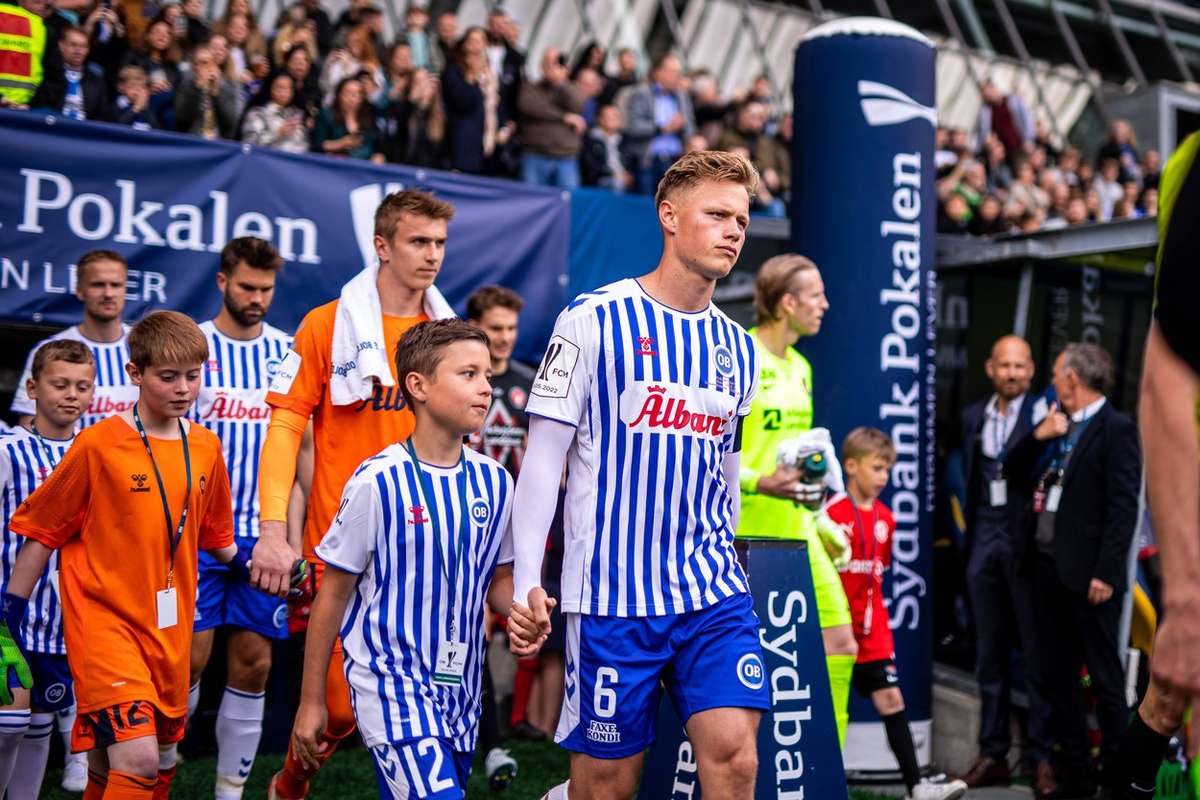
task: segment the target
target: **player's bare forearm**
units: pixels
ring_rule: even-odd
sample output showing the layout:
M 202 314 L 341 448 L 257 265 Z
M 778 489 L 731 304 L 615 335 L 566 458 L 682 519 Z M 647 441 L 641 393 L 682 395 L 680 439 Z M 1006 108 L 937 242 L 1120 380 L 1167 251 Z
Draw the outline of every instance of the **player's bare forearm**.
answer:
M 1200 449 L 1197 444 L 1196 425 L 1196 406 L 1200 380 L 1187 364 L 1172 352 L 1154 323 L 1147 343 L 1139 411 L 1150 507 L 1155 536 L 1161 550 L 1164 575 L 1164 599 L 1166 608 L 1186 606 L 1191 614 L 1200 609 Z
M 505 617 L 509 615 L 513 600 L 513 568 L 511 564 L 504 564 L 496 567 L 488 590 L 487 601 L 489 606 L 495 613 Z
M 39 578 L 43 573 L 53 551 L 39 542 L 26 538 L 22 545 L 7 586 L 6 591 L 21 598 L 28 599 Z
M 223 547 L 206 550 L 207 553 L 220 563 L 225 564 L 230 562 L 237 555 L 238 549 L 236 544 L 231 544 Z
M 325 702 L 325 688 L 332 650 L 338 635 L 347 605 L 360 576 L 336 568 L 327 564 L 311 611 L 306 640 L 301 698 L 302 702 L 316 703 L 323 706 Z

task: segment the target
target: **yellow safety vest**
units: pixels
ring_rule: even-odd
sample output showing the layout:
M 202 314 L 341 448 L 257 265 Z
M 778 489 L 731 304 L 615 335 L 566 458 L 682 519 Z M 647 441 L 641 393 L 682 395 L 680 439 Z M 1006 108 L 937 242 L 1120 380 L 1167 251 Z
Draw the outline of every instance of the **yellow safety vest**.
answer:
M 43 77 L 42 61 L 46 43 L 46 31 L 44 21 L 38 16 L 16 5 L 0 4 L 0 96 L 15 104 L 27 104 L 33 96 Z

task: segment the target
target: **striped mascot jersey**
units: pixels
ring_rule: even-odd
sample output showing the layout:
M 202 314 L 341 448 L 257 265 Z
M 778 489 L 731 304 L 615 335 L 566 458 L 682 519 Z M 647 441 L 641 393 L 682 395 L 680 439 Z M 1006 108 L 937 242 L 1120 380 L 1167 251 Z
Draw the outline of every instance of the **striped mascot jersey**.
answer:
M 405 445 L 398 442 L 362 464 L 345 486 L 338 514 L 316 550 L 326 565 L 359 575 L 340 633 L 345 656 L 345 669 L 358 726 L 368 747 L 428 737 L 447 738 L 458 752 L 474 750 L 480 707 L 481 675 L 485 646 L 483 619 L 485 598 L 496 566 L 514 560 L 509 530 L 513 479 L 497 462 L 464 446 L 462 465 L 446 469 L 413 461 Z M 452 608 L 458 640 L 468 645 L 462 682 L 457 687 L 434 683 L 435 660 L 440 644 L 448 638 Z M 435 496 L 427 497 L 417 470 L 424 471 Z M 459 528 L 462 514 L 468 514 L 465 537 Z
M 61 340 L 79 341 L 89 348 L 95 361 L 96 375 L 94 392 L 92 401 L 80 420 L 79 429 L 86 428 L 111 415 L 131 410 L 138 399 L 138 390 L 124 369 L 130 358 L 127 343 L 128 325 L 123 325 L 121 338 L 111 343 L 91 341 L 81 333 L 78 326 L 72 326 L 38 343 L 28 354 L 24 370 L 17 385 L 11 406 L 12 413 L 20 415 L 34 415 L 36 411 L 35 403 L 28 395 L 25 388 L 28 380 L 32 378 L 32 365 L 34 356 L 39 348 L 50 341 Z
M 739 419 L 749 413 L 757 380 L 754 345 L 745 330 L 713 305 L 693 314 L 672 309 L 651 298 L 633 278 L 579 296 L 559 316 L 527 402 L 526 413 L 556 420 L 577 428 L 569 453 L 561 602 L 563 611 L 610 616 L 637 617 L 684 613 L 704 608 L 748 589 L 747 579 L 734 554 L 731 504 L 739 487 L 727 484 L 722 471 L 724 457 L 732 451 Z
M 57 440 L 41 437 L 22 427 L 17 427 L 0 434 L 0 487 L 3 518 L 3 538 L 0 556 L 0 586 L 6 590 L 23 538 L 9 529 L 10 520 L 26 497 L 42 484 L 75 440 Z M 66 655 L 62 626 L 62 610 L 58 587 L 59 553 L 55 549 L 30 596 L 28 611 L 22 636 L 25 648 L 29 651 L 46 654 Z
M 221 441 L 231 486 L 235 538 L 257 539 L 259 532 L 258 474 L 260 453 L 266 437 L 271 411 L 265 400 L 270 382 L 291 345 L 291 336 L 265 323 L 260 336 L 251 340 L 232 339 L 221 333 L 211 320 L 199 325 L 209 344 L 209 359 L 206 363 L 197 400 L 189 416 L 214 432 Z

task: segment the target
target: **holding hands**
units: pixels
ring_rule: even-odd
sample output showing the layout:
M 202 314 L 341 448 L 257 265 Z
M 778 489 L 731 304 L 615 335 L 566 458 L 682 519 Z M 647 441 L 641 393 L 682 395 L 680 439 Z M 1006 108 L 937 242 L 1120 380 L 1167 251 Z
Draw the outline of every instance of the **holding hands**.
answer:
M 508 628 L 510 639 L 510 649 L 515 655 L 522 657 L 535 654 L 546 640 L 551 630 L 550 612 L 557 604 L 556 599 L 548 597 L 544 589 L 540 587 L 534 587 L 528 594 L 528 607 L 521 604 L 514 599 L 510 611 Z

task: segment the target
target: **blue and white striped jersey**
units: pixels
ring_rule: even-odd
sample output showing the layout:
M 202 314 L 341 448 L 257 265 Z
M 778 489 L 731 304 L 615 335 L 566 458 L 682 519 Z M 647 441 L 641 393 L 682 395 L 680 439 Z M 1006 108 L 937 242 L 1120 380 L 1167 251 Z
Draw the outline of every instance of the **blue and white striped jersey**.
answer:
M 137 401 L 138 389 L 134 386 L 125 369 L 129 359 L 127 340 L 129 326 L 123 325 L 121 339 L 111 343 L 95 342 L 86 338 L 77 326 L 72 326 L 38 343 L 27 355 L 25 368 L 17 385 L 11 407 L 12 414 L 33 415 L 36 411 L 35 403 L 26 392 L 26 383 L 32 376 L 32 365 L 34 356 L 38 348 L 50 341 L 66 339 L 81 342 L 89 347 L 95 360 L 96 372 L 95 389 L 92 402 L 80 420 L 79 429 L 85 428 L 111 415 L 130 410 Z
M 556 420 L 577 428 L 569 453 L 561 601 L 564 612 L 630 617 L 686 613 L 713 605 L 721 599 L 748 591 L 748 583 L 733 550 L 732 500 L 739 487 L 726 483 L 721 464 L 734 445 L 738 418 L 749 413 L 757 381 L 754 346 L 747 332 L 713 305 L 695 314 L 672 309 L 652 299 L 635 279 L 626 279 L 579 296 L 560 314 L 530 394 L 526 413 Z
M 328 566 L 360 575 L 340 630 L 352 703 L 360 731 L 368 747 L 428 737 L 449 739 L 457 752 L 473 751 L 480 711 L 481 673 L 486 645 L 483 624 L 485 598 L 496 566 L 513 560 L 509 529 L 513 480 L 496 461 L 463 447 L 463 465 L 447 469 L 413 461 L 404 444 L 393 444 L 363 464 L 345 486 L 340 509 L 316 552 Z M 451 608 L 455 620 L 456 640 L 468 644 L 461 685 L 449 686 L 434 682 L 434 667 L 439 645 L 450 637 Z M 465 548 L 459 548 L 461 515 L 469 514 Z M 427 475 L 435 497 L 426 497 L 417 469 Z
M 197 400 L 188 416 L 214 432 L 220 440 L 229 475 L 233 506 L 234 533 L 236 537 L 253 539 L 259 536 L 258 472 L 260 452 L 265 441 L 271 410 L 265 401 L 269 384 L 278 366 L 291 347 L 291 336 L 265 323 L 261 335 L 253 340 L 233 340 L 219 332 L 211 320 L 199 325 L 209 344 L 209 359 L 206 363 Z
M 10 521 L 24 499 L 43 483 L 75 440 L 58 440 L 41 437 L 22 427 L 17 427 L 0 434 L 0 510 L 3 518 L 2 545 L 0 552 L 0 586 L 6 590 L 23 538 L 9 530 Z M 62 629 L 62 609 L 58 588 L 59 552 L 53 551 L 44 572 L 31 593 L 28 612 L 22 637 L 27 650 L 39 653 L 61 655 L 66 653 Z

